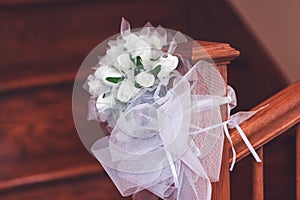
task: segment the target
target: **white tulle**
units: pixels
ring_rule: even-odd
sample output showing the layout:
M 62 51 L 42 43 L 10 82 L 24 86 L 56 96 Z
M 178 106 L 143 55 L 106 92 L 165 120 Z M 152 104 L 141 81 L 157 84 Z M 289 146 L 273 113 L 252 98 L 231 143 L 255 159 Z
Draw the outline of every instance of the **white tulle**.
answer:
M 223 129 L 227 130 L 227 124 L 235 125 L 252 116 L 256 112 L 244 112 L 231 116 L 229 121 L 222 122 L 220 106 L 227 104 L 233 107 L 237 104 L 233 89 L 228 87 L 228 98 L 226 94 L 226 86 L 220 74 L 214 66 L 204 61 L 200 61 L 190 69 L 186 76 L 175 76 L 170 87 L 165 96 L 161 97 L 154 95 L 157 91 L 142 95 L 137 98 L 138 103 L 125 111 L 117 121 L 111 135 L 98 140 L 92 147 L 92 152 L 103 166 L 123 196 L 133 195 L 133 199 L 140 200 L 153 195 L 166 200 L 183 200 L 188 199 L 192 200 L 211 199 L 211 182 L 218 181 L 221 163 L 224 136 Z M 162 89 L 157 86 L 157 90 Z
M 106 122 L 108 127 L 112 129 L 109 135 L 99 139 L 92 145 L 91 151 L 102 165 L 120 192 L 124 196 L 133 195 L 133 200 L 155 200 L 159 198 L 167 200 L 207 200 L 211 198 L 211 183 L 219 180 L 223 146 L 224 134 L 232 145 L 233 157 L 232 169 L 234 165 L 236 154 L 227 128 L 236 128 L 249 149 L 257 161 L 261 161 L 239 125 L 259 111 L 249 112 L 241 112 L 231 116 L 229 111 L 237 105 L 234 89 L 226 85 L 220 73 L 214 65 L 205 61 L 199 61 L 193 66 L 181 56 L 177 54 L 175 66 L 169 66 L 170 70 L 160 72 L 157 77 L 160 81 L 147 80 L 143 77 L 138 77 L 138 82 L 146 87 L 137 89 L 133 96 L 128 97 L 123 95 L 124 99 L 123 103 L 110 103 L 100 114 L 96 104 L 105 103 L 96 99 L 102 91 L 106 91 L 107 87 L 99 88 L 93 76 L 89 78 L 89 88 L 92 95 L 89 104 L 88 119 L 93 119 L 99 122 Z M 112 60 L 118 56 L 121 63 L 127 63 L 128 57 L 120 57 L 122 53 L 120 46 L 136 50 L 130 53 L 136 53 L 141 57 L 146 53 L 145 48 L 139 52 L 137 46 L 147 46 L 150 39 L 153 47 L 160 49 L 168 43 L 168 54 L 173 54 L 179 42 L 187 41 L 183 34 L 177 33 L 170 38 L 165 30 L 160 27 L 153 29 L 145 27 L 136 35 L 131 35 L 130 24 L 123 19 L 121 27 L 121 35 L 124 40 L 109 41 L 110 48 L 98 63 L 102 65 L 110 65 Z M 173 69 L 178 63 L 178 58 L 186 73 L 182 75 Z M 227 106 L 228 116 L 222 116 L 221 109 Z
M 220 104 L 226 104 L 226 86 L 221 76 L 215 67 L 207 62 L 200 61 L 184 76 L 174 76 L 170 88 L 164 96 L 160 97 L 154 94 L 159 92 L 155 91 L 149 92 L 136 98 L 139 103 L 128 109 L 119 117 L 113 130 L 110 135 L 97 141 L 92 147 L 92 151 L 103 166 L 123 196 L 131 195 L 146 189 L 157 196 L 164 199 L 201 199 L 209 199 L 211 192 L 210 181 L 217 181 L 219 175 L 223 145 L 223 137 L 222 127 L 218 126 L 210 130 L 202 131 L 206 128 L 222 123 L 220 111 Z M 175 185 L 174 180 L 179 180 Z M 157 86 L 157 90 L 162 89 Z M 173 163 L 169 163 L 171 158 Z

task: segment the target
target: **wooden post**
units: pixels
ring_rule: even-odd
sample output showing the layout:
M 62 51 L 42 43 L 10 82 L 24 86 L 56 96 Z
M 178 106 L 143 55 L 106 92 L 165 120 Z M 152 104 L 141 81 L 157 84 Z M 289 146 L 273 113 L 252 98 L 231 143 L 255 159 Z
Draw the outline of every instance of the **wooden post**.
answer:
M 229 151 L 230 153 L 230 145 L 226 138 L 224 141 L 224 146 L 222 158 L 222 164 L 220 174 L 219 181 L 215 183 L 212 183 L 213 189 L 212 196 L 212 200 L 230 200 L 230 173 L 229 169 L 228 162 L 230 156 Z
M 300 200 L 300 125 L 298 125 L 296 132 L 296 199 L 299 200 Z
M 263 200 L 264 198 L 264 184 L 263 167 L 263 147 L 260 147 L 257 152 L 262 162 L 261 163 L 257 163 L 254 159 L 253 162 L 253 167 L 252 182 L 252 186 L 253 200 Z
M 231 48 L 229 44 L 221 43 L 203 42 L 199 42 L 205 50 L 208 55 L 212 58 L 216 65 L 225 82 L 227 85 L 227 66 L 235 57 L 239 56 L 239 52 L 233 48 Z M 230 159 L 230 145 L 226 138 L 225 138 L 224 142 L 222 160 L 221 170 L 220 172 L 219 181 L 215 183 L 212 183 L 213 190 L 212 193 L 212 200 L 230 200 L 230 173 L 228 163 Z M 203 49 L 197 47 L 197 44 L 193 49 L 193 63 L 198 60 L 203 58 L 203 52 L 202 54 Z M 227 112 L 228 114 L 227 106 L 223 106 L 225 107 L 221 107 L 222 119 L 223 121 L 227 120 Z
M 176 50 L 182 55 L 186 57 L 192 55 L 191 60 L 193 65 L 200 60 L 205 60 L 209 62 L 213 61 L 218 69 L 224 80 L 227 85 L 227 66 L 235 57 L 239 56 L 239 52 L 233 48 L 228 44 L 224 43 L 219 43 L 211 42 L 199 41 L 197 42 L 188 42 L 180 45 Z M 222 162 L 220 174 L 219 181 L 215 183 L 212 183 L 212 200 L 230 200 L 230 174 L 229 169 L 228 162 L 230 158 L 230 146 L 229 142 L 225 138 L 223 149 Z M 227 120 L 227 106 L 222 106 L 221 109 L 222 119 L 223 121 Z

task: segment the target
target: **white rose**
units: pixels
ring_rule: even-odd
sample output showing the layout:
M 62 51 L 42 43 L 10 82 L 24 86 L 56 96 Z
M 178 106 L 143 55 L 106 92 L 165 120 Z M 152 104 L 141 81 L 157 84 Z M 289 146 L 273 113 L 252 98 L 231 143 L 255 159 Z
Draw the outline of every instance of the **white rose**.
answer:
M 139 73 L 136 77 L 136 82 L 143 87 L 149 87 L 153 86 L 155 79 L 154 75 L 147 72 L 143 72 Z
M 125 72 L 125 74 L 129 73 L 129 71 L 134 69 L 135 67 L 135 66 L 131 59 L 130 60 L 130 55 L 128 53 L 124 53 L 117 57 L 117 60 L 119 68 L 124 72 Z
M 135 87 L 133 82 L 131 80 L 127 79 L 123 81 L 122 82 L 118 90 L 117 95 L 117 99 L 121 101 L 122 102 L 126 103 L 131 99 L 138 93 L 139 89 Z
M 135 34 L 131 33 L 123 37 L 123 38 L 125 41 L 124 47 L 128 49 L 126 50 L 133 50 L 134 46 L 135 48 L 135 44 L 139 39 L 139 37 Z
M 98 64 L 103 66 L 107 66 L 111 64 L 112 60 L 114 60 L 116 57 L 124 52 L 123 48 L 124 48 L 122 43 L 118 41 L 112 42 L 114 41 L 109 41 L 109 43 L 116 43 L 113 45 L 108 45 L 111 46 L 111 47 L 107 49 L 106 53 L 103 57 L 99 57 L 99 61 Z
M 88 83 L 88 89 L 90 94 L 94 96 L 99 96 L 99 95 L 104 93 L 108 91 L 109 91 L 110 87 L 104 84 L 101 80 L 96 78 L 95 76 L 91 75 L 89 75 L 87 79 L 88 80 L 87 85 Z
M 97 68 L 97 69 L 94 74 L 96 78 L 97 78 L 103 81 L 106 85 L 113 86 L 116 84 L 105 80 L 109 77 L 119 78 L 123 77 L 122 73 L 115 68 L 111 66 L 104 66 Z
M 157 64 L 157 65 L 161 65 L 161 69 L 157 76 L 160 81 L 163 81 L 164 78 L 169 76 L 170 72 L 171 72 L 177 68 L 179 62 L 177 57 L 175 56 L 169 55 L 171 54 L 166 54 L 166 57 L 162 56 Z
M 153 63 L 155 62 L 151 61 L 152 55 L 152 50 L 150 49 L 146 49 L 142 51 L 139 55 L 140 56 L 142 60 L 142 64 L 143 64 L 145 70 L 151 70 L 154 64 Z
M 141 40 L 142 39 L 152 46 L 153 47 L 160 49 L 164 46 L 162 45 L 166 45 L 166 36 L 164 37 L 161 36 L 156 32 L 158 34 L 154 35 L 148 36 L 150 35 L 145 35 L 141 36 Z
M 110 108 L 112 108 L 112 107 L 115 103 L 115 101 L 113 95 L 107 95 L 101 94 L 97 99 L 96 103 L 96 107 L 100 113 L 105 111 L 106 110 Z
M 162 38 L 155 35 L 153 35 L 149 37 L 149 39 L 154 46 L 159 49 L 161 49 L 163 46 Z
M 135 57 L 141 54 L 145 49 L 149 49 L 151 48 L 151 44 L 147 43 L 146 41 L 142 40 L 140 36 L 135 35 L 135 34 L 132 33 L 122 38 L 125 40 L 124 46 L 127 50 L 129 52 Z

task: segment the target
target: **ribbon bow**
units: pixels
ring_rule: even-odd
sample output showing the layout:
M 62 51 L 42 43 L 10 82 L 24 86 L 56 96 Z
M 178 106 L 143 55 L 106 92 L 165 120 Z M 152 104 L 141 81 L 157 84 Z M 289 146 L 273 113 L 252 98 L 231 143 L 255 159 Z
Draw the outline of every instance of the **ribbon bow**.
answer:
M 224 137 L 223 131 L 231 144 L 233 153 L 233 160 L 230 170 L 232 170 L 235 163 L 236 154 L 227 128 L 236 128 L 257 162 L 261 161 L 239 125 L 260 110 L 252 112 L 241 112 L 230 116 L 230 111 L 236 104 L 236 97 L 232 88 L 228 86 L 228 96 L 226 97 L 226 86 L 216 69 L 206 62 L 200 61 L 193 66 L 185 76 L 175 75 L 171 87 L 165 96 L 153 95 L 160 93 L 161 87 L 157 87 L 156 91 L 149 91 L 135 100 L 140 103 L 129 108 L 120 116 L 111 134 L 96 141 L 91 150 L 108 174 L 123 196 L 133 195 L 133 199 L 138 200 L 162 198 L 168 200 L 181 200 L 186 199 L 195 200 L 211 198 L 211 181 L 218 181 L 220 169 Z M 228 105 L 229 120 L 222 122 L 220 110 L 220 105 Z

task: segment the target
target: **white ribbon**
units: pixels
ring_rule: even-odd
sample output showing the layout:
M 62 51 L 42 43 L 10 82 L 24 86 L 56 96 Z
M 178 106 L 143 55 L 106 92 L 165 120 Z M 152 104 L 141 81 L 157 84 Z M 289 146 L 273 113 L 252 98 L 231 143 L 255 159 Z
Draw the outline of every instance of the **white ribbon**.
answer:
M 233 155 L 233 159 L 231 164 L 230 171 L 232 171 L 234 167 L 236 160 L 236 152 L 234 148 L 233 143 L 230 136 L 228 129 L 228 125 L 230 124 L 230 125 L 234 126 L 242 138 L 247 147 L 250 151 L 254 158 L 255 158 L 256 162 L 261 162 L 261 160 L 253 147 L 250 142 L 241 128 L 236 122 L 232 120 L 229 120 L 223 123 L 223 125 L 224 131 L 227 138 L 231 146 Z
M 234 148 L 233 143 L 230 136 L 227 125 L 227 123 L 223 123 L 223 128 L 226 136 L 231 146 L 233 157 L 232 163 L 230 169 L 230 171 L 232 171 L 236 161 L 236 152 Z
M 229 120 L 223 122 L 223 126 L 225 134 L 228 140 L 231 145 L 233 155 L 233 159 L 231 164 L 230 171 L 232 171 L 236 161 L 236 152 L 234 148 L 233 143 L 230 136 L 228 129 L 229 127 L 230 129 L 234 128 L 237 130 L 239 134 L 242 138 L 247 147 L 257 162 L 261 162 L 261 160 L 250 142 L 245 134 L 239 125 L 241 123 L 249 119 L 250 118 L 258 112 L 265 108 L 269 106 L 269 104 L 266 105 L 254 111 L 244 112 L 239 112 L 229 117 Z M 229 109 L 229 114 L 230 112 L 230 107 Z
M 189 82 L 185 79 L 179 78 L 174 80 L 174 87 L 163 97 L 157 98 L 158 92 L 154 93 L 153 100 L 156 104 L 149 102 L 135 105 L 120 116 L 110 136 L 97 140 L 91 149 L 95 156 L 101 163 L 123 196 L 133 195 L 144 189 L 151 191 L 155 195 L 165 199 L 176 199 L 176 197 L 169 198 L 170 195 L 176 195 L 178 199 L 184 199 L 187 191 L 193 194 L 193 199 L 199 199 L 202 193 L 202 198 L 210 199 L 211 193 L 211 186 L 210 181 L 218 181 L 219 171 L 221 163 L 223 138 L 222 128 L 231 146 L 233 154 L 233 160 L 230 169 L 232 171 L 236 160 L 236 153 L 228 128 L 235 128 L 258 163 L 261 161 L 239 124 L 251 117 L 266 106 L 255 111 L 238 113 L 230 116 L 230 112 L 236 104 L 236 98 L 233 89 L 229 87 L 225 98 L 226 90 L 219 91 L 217 87 L 210 88 L 213 92 L 209 95 L 204 94 L 198 95 L 191 92 Z M 228 105 L 228 121 L 222 122 L 219 109 L 221 105 Z M 188 71 L 191 79 L 196 74 L 195 70 L 200 68 Z M 206 67 L 200 74 L 210 73 Z M 204 188 L 199 190 L 199 185 Z M 209 134 L 201 136 L 205 132 Z
M 173 177 L 175 188 L 179 188 L 179 182 L 176 170 L 172 156 L 170 152 L 166 149 L 165 150 L 165 151 L 168 161 L 170 165 L 171 170 Z
M 233 157 L 230 169 L 230 171 L 232 171 L 236 162 L 236 152 L 232 141 L 230 135 L 228 128 L 231 129 L 235 128 L 238 132 L 239 134 L 242 138 L 245 144 L 257 162 L 262 162 L 252 145 L 243 131 L 239 125 L 240 124 L 250 118 L 258 112 L 270 105 L 266 105 L 254 111 L 250 111 L 246 112 L 242 111 L 230 116 L 230 112 L 236 105 L 236 97 L 233 89 L 229 86 L 228 89 L 228 96 L 226 97 L 213 97 L 214 99 L 218 101 L 220 105 L 227 104 L 228 106 L 228 115 L 229 120 L 222 122 L 224 123 L 214 125 L 212 126 L 201 129 L 194 127 L 194 128 L 198 130 L 189 133 L 192 135 L 194 135 L 205 132 L 218 127 L 223 126 L 223 128 L 225 135 L 231 146 Z
M 223 123 L 208 127 L 202 129 L 200 133 L 207 132 L 207 131 L 218 127 L 223 126 L 223 128 L 225 135 L 231 146 L 233 157 L 232 162 L 230 167 L 230 171 L 232 171 L 236 162 L 236 152 L 232 141 L 230 135 L 228 128 L 233 129 L 231 128 L 235 128 L 238 132 L 242 138 L 245 144 L 257 162 L 261 162 L 261 160 L 252 145 L 243 131 L 239 125 L 239 123 L 241 123 L 247 120 L 261 110 L 267 107 L 269 105 L 266 105 L 254 111 L 244 112 L 239 112 L 229 117 L 229 120 L 223 122 Z M 236 103 L 235 94 L 234 96 L 220 97 L 215 98 L 219 101 L 220 105 L 227 104 L 228 106 L 228 111 L 229 115 L 230 115 L 230 111 L 232 108 Z M 166 150 L 166 154 L 169 162 L 173 177 L 175 186 L 177 189 L 179 186 L 178 175 L 177 175 L 175 166 L 171 154 L 168 150 Z M 191 145 L 192 145 L 191 149 L 197 148 L 194 152 L 195 155 L 199 151 L 197 147 L 192 142 Z M 199 134 L 199 129 L 198 131 L 192 132 L 190 133 L 194 133 Z M 228 93 L 230 93 L 233 91 L 231 87 L 231 92 Z M 208 195 L 210 194 L 208 191 Z M 195 156 L 198 157 L 198 155 Z
M 205 132 L 212 129 L 222 126 L 224 130 L 226 138 L 227 138 L 231 146 L 233 157 L 232 163 L 230 169 L 230 171 L 232 171 L 236 161 L 236 152 L 234 148 L 233 142 L 232 142 L 228 128 L 233 129 L 231 128 L 236 128 L 236 129 L 242 138 L 247 147 L 250 151 L 253 156 L 257 162 L 261 162 L 261 161 L 258 155 L 251 144 L 247 137 L 237 122 L 231 119 L 226 121 L 225 120 L 222 124 L 218 124 L 210 127 L 207 127 L 201 130 L 201 133 Z M 266 107 L 266 106 L 263 107 L 255 111 L 253 115 L 262 109 Z M 237 114 L 239 114 L 238 112 Z M 195 133 L 194 131 L 193 133 Z M 231 127 L 228 127 L 229 126 Z

